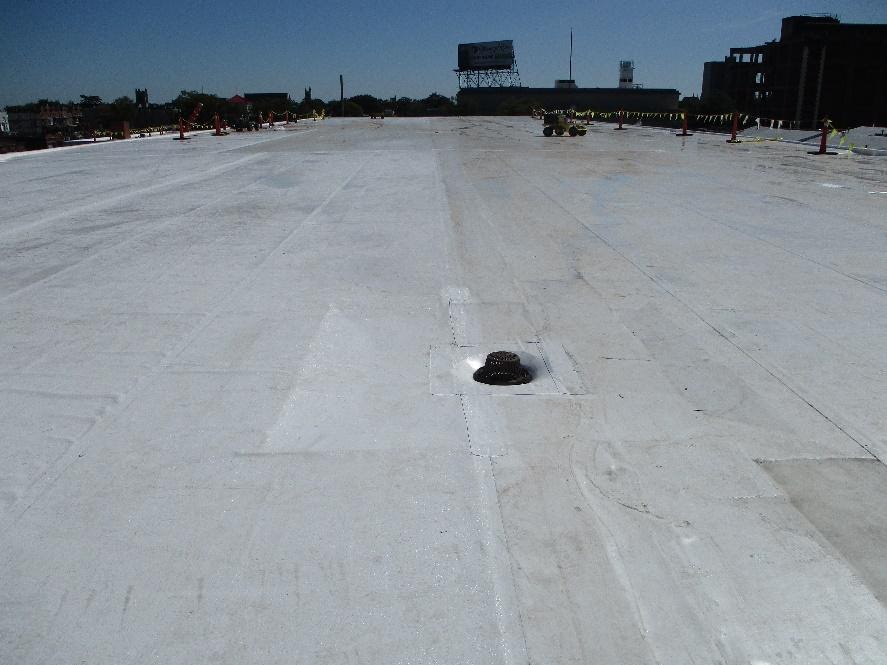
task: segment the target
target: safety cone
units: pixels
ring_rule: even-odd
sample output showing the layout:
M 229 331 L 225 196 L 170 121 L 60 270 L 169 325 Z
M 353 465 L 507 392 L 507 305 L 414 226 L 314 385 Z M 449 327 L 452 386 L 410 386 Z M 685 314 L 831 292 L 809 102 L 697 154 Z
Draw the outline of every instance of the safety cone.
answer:
M 815 155 L 836 155 L 836 152 L 826 151 L 829 125 L 829 121 L 828 117 L 825 117 L 822 122 L 820 146 L 818 151 L 808 151 L 808 154 Z
M 734 144 L 741 143 L 741 140 L 737 139 L 738 124 L 738 120 L 739 116 L 738 111 L 734 111 L 732 122 L 731 138 L 726 141 L 727 143 Z
M 188 140 L 192 137 L 185 136 L 185 122 L 180 116 L 179 121 L 179 136 L 174 138 L 174 140 Z
M 682 115 L 682 132 L 675 135 L 681 137 L 685 137 L 692 136 L 692 134 L 689 134 L 687 130 L 688 129 L 687 120 L 687 114 L 685 111 Z
M 614 128 L 616 130 L 626 130 L 623 126 L 624 116 L 624 111 L 620 109 L 618 116 L 618 127 Z

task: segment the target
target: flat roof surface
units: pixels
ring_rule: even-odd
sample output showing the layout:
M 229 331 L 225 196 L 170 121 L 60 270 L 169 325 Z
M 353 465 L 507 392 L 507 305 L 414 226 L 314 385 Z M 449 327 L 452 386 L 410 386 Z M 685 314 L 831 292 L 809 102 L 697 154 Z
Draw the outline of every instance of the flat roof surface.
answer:
M 335 119 L 178 143 L 167 136 L 42 152 L 0 161 L 0 662 L 14 664 L 540 664 L 648 665 L 887 663 L 887 470 L 887 219 L 887 159 L 853 155 L 809 157 L 809 146 L 767 142 L 727 145 L 719 134 L 677 138 L 668 130 L 595 124 L 585 138 L 543 138 L 539 121 L 527 118 Z M 517 351 L 535 375 L 526 386 L 490 387 L 472 382 L 471 373 L 489 350 Z

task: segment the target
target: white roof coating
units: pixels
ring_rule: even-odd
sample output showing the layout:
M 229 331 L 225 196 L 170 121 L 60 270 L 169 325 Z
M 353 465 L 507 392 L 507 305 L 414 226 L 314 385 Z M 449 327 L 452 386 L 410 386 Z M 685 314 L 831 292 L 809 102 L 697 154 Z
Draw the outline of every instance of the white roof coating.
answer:
M 41 152 L 0 161 L 0 663 L 14 665 L 232 664 L 756 665 L 887 662 L 887 421 L 887 159 L 850 154 L 810 157 L 808 145 L 762 142 L 727 145 L 722 134 L 676 138 L 670 130 L 594 124 L 585 138 L 543 138 L 540 121 L 527 118 L 337 119 L 179 142 L 168 136 Z M 474 384 L 470 374 L 488 351 L 517 351 L 536 377 L 523 387 Z

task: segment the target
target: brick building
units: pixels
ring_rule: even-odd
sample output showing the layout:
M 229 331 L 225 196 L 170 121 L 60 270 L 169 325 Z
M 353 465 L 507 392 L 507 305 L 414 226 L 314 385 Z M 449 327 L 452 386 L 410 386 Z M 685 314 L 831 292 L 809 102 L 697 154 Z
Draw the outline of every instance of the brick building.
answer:
M 782 19 L 780 39 L 756 46 L 731 48 L 725 60 L 704 63 L 702 102 L 720 99 L 733 104 L 737 110 L 757 116 L 787 121 L 793 126 L 805 128 L 818 126 L 824 116 L 829 116 L 838 127 L 847 127 L 887 123 L 887 24 L 844 24 L 833 16 L 795 16 Z
M 43 104 L 37 108 L 9 107 L 8 118 L 10 133 L 22 136 L 38 136 L 48 133 L 63 133 L 71 131 L 80 126 L 82 117 L 82 111 L 79 105 L 49 104 Z

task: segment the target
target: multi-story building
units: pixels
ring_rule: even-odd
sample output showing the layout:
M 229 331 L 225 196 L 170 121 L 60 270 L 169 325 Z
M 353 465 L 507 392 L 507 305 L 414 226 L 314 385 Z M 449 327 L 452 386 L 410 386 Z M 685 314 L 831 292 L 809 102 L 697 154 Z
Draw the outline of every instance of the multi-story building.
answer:
M 732 48 L 724 61 L 705 62 L 702 91 L 703 103 L 717 99 L 728 100 L 741 112 L 784 121 L 798 127 L 815 127 L 826 115 L 839 127 L 887 123 L 887 24 L 843 24 L 834 16 L 795 16 L 783 18 L 780 39 L 757 46 Z
M 7 107 L 13 109 L 8 112 L 10 132 L 21 136 L 38 136 L 48 133 L 54 133 L 70 131 L 80 125 L 82 114 L 81 108 L 77 105 L 42 104 L 38 108 L 35 104 L 24 107 Z

